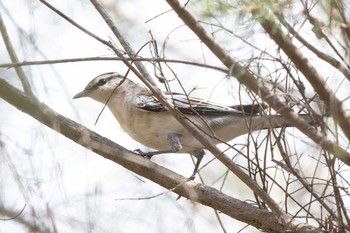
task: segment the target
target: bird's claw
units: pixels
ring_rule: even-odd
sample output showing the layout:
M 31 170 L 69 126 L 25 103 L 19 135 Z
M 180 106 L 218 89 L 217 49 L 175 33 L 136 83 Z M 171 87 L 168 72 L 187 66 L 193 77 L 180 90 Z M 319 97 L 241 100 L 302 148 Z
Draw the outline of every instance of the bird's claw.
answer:
M 139 149 L 136 149 L 132 152 L 136 153 L 145 158 L 151 159 L 151 158 L 154 154 L 147 152 L 143 152 L 143 151 Z

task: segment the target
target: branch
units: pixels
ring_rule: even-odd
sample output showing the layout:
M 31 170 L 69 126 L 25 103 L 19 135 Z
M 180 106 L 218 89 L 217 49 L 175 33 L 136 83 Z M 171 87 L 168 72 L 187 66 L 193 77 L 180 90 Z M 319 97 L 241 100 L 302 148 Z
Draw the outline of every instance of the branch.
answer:
M 31 218 L 26 218 L 23 213 L 23 212 L 27 206 L 28 205 L 24 205 L 23 209 L 21 211 L 17 212 L 14 211 L 6 207 L 0 205 L 0 209 L 1 217 L 0 221 L 15 221 L 19 223 L 29 232 L 43 233 L 52 232 L 52 230 L 48 227 L 43 224 L 38 224 L 37 222 L 33 222 Z M 4 218 L 5 215 L 8 218 Z
M 288 36 L 284 34 L 279 25 L 273 20 L 271 15 L 261 7 L 256 6 L 252 12 L 252 13 L 260 23 L 263 28 L 269 35 L 292 61 L 310 83 L 319 95 L 321 99 L 325 102 L 327 108 L 331 110 L 331 113 L 334 118 L 336 122 L 338 122 L 344 133 L 350 141 L 350 121 L 349 116 L 347 116 L 342 106 L 341 102 L 332 91 L 332 90 L 325 85 L 325 81 L 300 50 L 296 47 Z
M 91 32 L 81 26 L 50 4 L 43 0 L 38 0 L 40 1 L 56 13 L 61 16 L 70 23 L 77 28 L 93 38 L 104 44 L 113 50 L 117 56 L 121 59 L 124 64 L 140 78 L 152 92 L 157 99 L 163 104 L 168 107 L 168 109 L 180 123 L 192 133 L 196 139 L 200 141 L 205 147 L 209 149 L 211 153 L 229 169 L 235 174 L 263 200 L 278 216 L 283 216 L 284 214 L 276 203 L 269 196 L 265 191 L 261 189 L 257 183 L 243 171 L 229 158 L 214 145 L 211 144 L 209 140 L 204 137 L 202 132 L 198 130 L 196 126 L 191 123 L 170 106 L 159 89 L 159 88 L 155 86 L 153 81 L 147 71 L 143 66 L 141 62 L 135 62 L 142 74 L 135 68 L 113 44 L 100 38 Z M 118 29 L 99 2 L 95 0 L 90 0 L 96 9 L 104 19 L 123 46 L 126 51 L 127 51 L 130 58 L 136 57 L 134 51 L 124 39 Z
M 2 18 L 1 12 L 0 14 L 0 31 L 5 45 L 8 53 L 13 63 L 17 63 L 20 61 L 19 60 L 14 49 L 11 41 L 7 32 L 6 26 Z M 30 84 L 28 81 L 28 79 L 25 74 L 21 67 L 15 67 L 15 70 L 22 84 L 23 88 L 25 92 L 26 93 L 31 96 L 34 97 Z
M 211 187 L 197 183 L 193 181 L 189 181 L 184 177 L 127 150 L 106 138 L 105 138 L 83 126 L 61 115 L 50 108 L 46 105 L 27 95 L 12 86 L 2 79 L 0 79 L 0 97 L 15 107 L 34 118 L 43 124 L 84 147 L 100 155 L 105 158 L 114 162 L 133 172 L 150 180 L 160 185 L 165 188 L 173 191 L 179 195 L 217 210 L 233 218 L 269 232 L 279 232 L 284 229 L 290 229 L 293 231 L 306 230 L 302 232 L 320 232 L 309 225 L 301 224 L 289 218 L 281 219 L 271 212 L 267 210 L 258 208 L 227 195 Z
M 341 62 L 329 55 L 325 53 L 318 49 L 301 36 L 285 19 L 281 13 L 277 11 L 274 11 L 274 15 L 275 14 L 277 19 L 281 22 L 286 29 L 307 48 L 311 51 L 317 56 L 321 59 L 329 64 L 338 70 L 350 81 L 350 71 L 348 67 Z M 274 9 L 269 8 L 272 10 Z
M 123 60 L 124 64 L 137 75 L 140 80 L 150 89 L 152 93 L 171 113 L 191 134 L 222 163 L 248 186 L 257 195 L 265 202 L 274 213 L 282 218 L 288 218 L 273 199 L 248 175 L 246 173 L 215 145 L 213 145 L 203 132 L 195 125 L 181 114 L 168 102 L 159 88 L 155 84 L 148 72 L 141 62 L 137 62 L 135 63 L 140 72 L 133 67 L 127 60 Z M 135 52 L 124 38 L 115 24 L 100 3 L 96 0 L 90 0 L 105 21 L 111 29 L 114 34 L 122 45 L 125 50 L 131 58 L 135 57 Z M 118 50 L 112 48 L 115 53 L 122 59 L 123 57 Z
M 42 65 L 55 64 L 64 63 L 77 62 L 100 61 L 120 61 L 124 59 L 128 61 L 134 62 L 136 61 L 157 62 L 172 63 L 188 65 L 210 69 L 226 73 L 229 71 L 225 68 L 223 68 L 206 64 L 195 62 L 190 61 L 173 59 L 161 58 L 146 58 L 142 57 L 130 58 L 124 57 L 123 59 L 118 57 L 113 56 L 115 57 L 94 57 L 74 58 L 62 59 L 46 60 L 30 61 L 26 61 L 15 63 L 4 63 L 0 64 L 0 68 L 10 68 L 23 66 Z
M 320 132 L 313 128 L 311 128 L 309 124 L 294 112 L 283 102 L 275 95 L 257 81 L 253 74 L 249 72 L 247 68 L 242 66 L 236 61 L 217 43 L 213 39 L 189 12 L 176 0 L 167 0 L 167 2 L 182 20 L 221 61 L 224 65 L 230 69 L 229 75 L 235 76 L 239 82 L 258 95 L 275 110 L 288 120 L 288 121 L 325 150 L 329 152 L 346 164 L 350 166 L 350 153 L 348 152 L 337 144 L 330 140 Z

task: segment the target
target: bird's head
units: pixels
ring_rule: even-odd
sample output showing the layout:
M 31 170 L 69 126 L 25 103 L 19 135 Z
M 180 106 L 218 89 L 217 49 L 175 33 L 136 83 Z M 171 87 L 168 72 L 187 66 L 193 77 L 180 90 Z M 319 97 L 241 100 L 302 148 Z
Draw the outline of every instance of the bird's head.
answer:
M 85 97 L 89 97 L 97 101 L 104 103 L 106 103 L 107 100 L 117 86 L 122 84 L 122 82 L 127 81 L 123 75 L 113 72 L 109 72 L 111 73 L 106 73 L 99 75 L 90 81 L 83 91 L 80 92 L 76 94 L 73 98 L 74 99 Z

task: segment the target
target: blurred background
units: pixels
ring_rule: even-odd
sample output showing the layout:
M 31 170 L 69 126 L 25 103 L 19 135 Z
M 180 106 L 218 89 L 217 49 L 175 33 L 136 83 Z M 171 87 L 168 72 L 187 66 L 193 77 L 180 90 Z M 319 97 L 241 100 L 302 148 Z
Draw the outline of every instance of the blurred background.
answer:
M 0 100 L 0 219 L 0 232 L 232 232 L 260 232 L 255 229 L 206 207 L 182 198 L 176 201 L 177 195 L 149 181 L 130 172 L 122 167 L 91 152 L 42 125 L 28 115 L 22 113 L 4 101 Z M 236 59 L 252 68 L 272 91 L 294 104 L 303 94 L 309 98 L 314 98 L 311 104 L 320 115 L 324 110 L 313 89 L 295 69 L 287 75 L 283 65 L 293 68 L 275 44 L 249 16 L 248 9 L 237 1 L 189 1 L 188 8 L 219 43 Z M 312 187 L 326 196 L 335 194 L 325 187 L 330 177 L 328 168 L 322 158 L 324 154 L 311 140 L 294 128 L 281 130 L 263 131 L 237 138 L 229 145 L 219 145 L 232 159 L 244 168 L 249 164 L 250 158 L 263 161 L 265 171 L 269 172 L 270 178 L 263 180 L 257 175 L 258 182 L 292 215 L 302 213 L 306 209 L 299 206 L 307 205 L 308 213 L 319 213 L 322 208 L 301 185 L 276 163 L 282 157 L 276 141 L 281 134 L 286 149 L 296 170 L 304 177 L 312 177 L 311 183 L 321 183 Z M 95 122 L 103 106 L 90 99 L 72 100 L 72 96 L 81 91 L 91 79 L 99 74 L 114 71 L 124 74 L 128 69 L 119 61 L 90 59 L 89 61 L 35 64 L 23 68 L 38 99 L 65 116 L 78 122 L 130 150 L 139 149 L 145 151 L 150 150 L 131 139 L 122 129 L 109 111 L 105 109 L 95 126 Z M 39 1 L 27 0 L 4 1 L 0 2 L 0 12 L 8 34 L 20 61 L 47 61 L 61 59 L 113 57 L 113 52 L 66 21 Z M 190 61 L 223 68 L 222 64 L 184 24 L 164 1 L 116 0 L 102 0 L 103 4 L 125 37 L 141 57 L 151 58 L 158 55 L 162 58 Z M 234 79 L 215 69 L 168 62 L 163 71 L 174 92 L 190 92 L 194 96 L 226 105 L 253 103 L 261 100 L 243 87 Z M 201 171 L 201 181 L 243 201 L 255 201 L 255 195 L 208 152 L 201 165 L 206 165 Z M 84 28 L 121 48 L 110 30 L 89 1 L 48 1 Z M 279 1 L 281 11 L 292 24 L 308 40 L 331 55 L 336 56 L 317 35 L 301 13 L 305 2 Z M 337 70 L 321 61 L 298 42 L 297 43 L 335 93 L 349 107 L 348 93 L 349 85 Z M 186 154 L 154 155 L 153 161 L 188 177 L 193 169 L 193 160 Z M 21 85 L 14 69 L 1 67 L 0 77 L 20 89 Z M 337 15 L 329 14 L 319 18 L 329 24 L 329 33 L 333 41 L 341 40 L 341 33 L 330 24 L 335 23 Z M 336 163 L 336 169 L 341 175 L 342 186 L 348 188 L 349 170 L 340 163 Z M 348 149 L 347 141 L 328 119 L 334 138 Z M 4 44 L 0 42 L 0 64 L 12 63 Z M 327 12 L 330 6 L 321 1 L 312 8 L 312 14 Z M 286 79 L 293 74 L 304 87 L 304 93 L 300 93 L 294 82 Z M 143 62 L 155 78 L 159 73 L 151 62 Z M 153 39 L 157 42 L 158 54 L 153 44 L 148 43 Z M 349 207 L 349 197 L 344 197 L 345 206 Z M 286 193 L 290 194 L 299 201 L 291 201 Z M 130 74 L 129 78 L 140 83 L 136 77 Z M 317 225 L 317 221 L 310 219 L 310 223 Z M 341 48 L 341 43 L 333 42 Z M 335 206 L 330 199 L 329 205 Z M 164 90 L 164 86 L 155 79 Z M 350 58 L 346 53 L 345 60 Z M 279 183 L 283 188 L 275 186 Z M 349 191 L 343 189 L 345 195 Z

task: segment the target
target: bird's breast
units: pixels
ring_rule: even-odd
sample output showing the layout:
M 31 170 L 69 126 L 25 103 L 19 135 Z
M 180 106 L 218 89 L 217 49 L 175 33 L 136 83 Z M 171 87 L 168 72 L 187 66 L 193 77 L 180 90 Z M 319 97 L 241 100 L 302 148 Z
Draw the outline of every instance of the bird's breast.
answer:
M 127 132 L 133 139 L 146 146 L 158 150 L 170 150 L 170 144 L 168 138 L 169 133 L 177 133 L 181 138 L 181 134 L 186 130 L 167 112 L 148 112 L 137 108 L 133 108 L 125 109 L 124 107 L 124 111 L 111 111 L 125 132 Z

